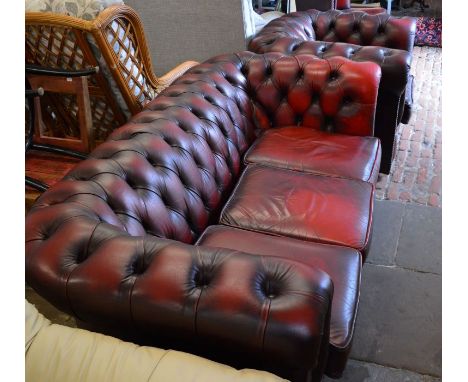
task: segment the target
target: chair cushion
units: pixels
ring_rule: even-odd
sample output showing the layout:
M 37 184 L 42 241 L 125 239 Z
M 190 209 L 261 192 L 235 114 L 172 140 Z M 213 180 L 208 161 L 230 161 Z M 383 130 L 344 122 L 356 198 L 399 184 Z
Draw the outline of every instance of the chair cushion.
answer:
M 220 223 L 250 230 L 318 242 L 343 245 L 365 252 L 368 243 L 372 212 L 374 187 L 370 183 L 357 180 L 315 175 L 294 171 L 258 165 L 249 165 L 242 175 L 234 191 L 222 212 Z
M 199 239 L 196 245 L 212 246 L 237 250 L 254 254 L 281 257 L 300 262 L 320 269 L 328 274 L 334 283 L 334 292 L 332 304 L 330 331 L 330 348 L 329 361 L 336 365 L 345 365 L 347 356 L 350 350 L 358 304 L 361 267 L 361 257 L 358 251 L 348 248 L 337 246 L 313 243 L 285 237 L 278 237 L 219 225 L 208 227 Z
M 245 158 L 245 163 L 256 163 L 300 171 L 340 177 L 357 179 L 376 183 L 380 165 L 381 149 L 379 139 L 372 137 L 362 137 L 328 133 L 309 128 L 292 126 L 293 127 L 276 128 L 266 131 L 249 150 Z
M 125 3 L 121 0 L 69 0 L 65 1 L 49 0 L 25 0 L 25 12 L 50 12 L 64 14 L 86 20 L 94 20 L 100 12 L 112 5 L 121 4 Z

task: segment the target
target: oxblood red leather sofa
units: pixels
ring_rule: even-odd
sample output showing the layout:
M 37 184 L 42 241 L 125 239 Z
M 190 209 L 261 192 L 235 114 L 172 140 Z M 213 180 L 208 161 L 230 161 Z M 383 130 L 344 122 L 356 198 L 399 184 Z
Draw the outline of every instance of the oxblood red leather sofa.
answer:
M 395 132 L 400 122 L 408 123 L 411 113 L 413 80 L 409 73 L 416 26 L 415 19 L 410 17 L 395 18 L 386 14 L 372 15 L 357 11 L 349 12 L 331 11 L 323 12 L 312 9 L 307 11 L 288 14 L 269 23 L 249 42 L 249 50 L 259 53 L 278 52 L 286 54 L 309 54 L 322 58 L 328 58 L 338 56 L 345 57 L 354 61 L 371 61 L 380 65 L 382 70 L 382 78 L 379 91 L 375 125 L 375 135 L 382 141 L 382 155 L 381 172 L 389 173 L 394 155 Z
M 342 374 L 351 346 L 358 303 L 362 262 L 370 239 L 374 190 L 380 162 L 380 142 L 372 136 L 380 70 L 377 64 L 353 62 L 337 56 L 326 61 L 310 56 L 286 56 L 276 53 L 261 55 L 246 52 L 217 57 L 191 69 L 98 147 L 37 201 L 26 218 L 26 282 L 58 308 L 75 316 L 80 326 L 144 344 L 180 349 L 237 366 L 265 369 L 296 381 L 319 381 L 324 373 L 336 377 Z

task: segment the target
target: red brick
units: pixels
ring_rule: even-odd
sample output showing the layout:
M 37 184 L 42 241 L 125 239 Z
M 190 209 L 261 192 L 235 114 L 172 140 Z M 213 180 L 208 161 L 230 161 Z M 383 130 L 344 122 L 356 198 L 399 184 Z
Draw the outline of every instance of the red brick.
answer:
M 409 192 L 405 191 L 401 193 L 400 192 L 399 198 L 400 200 L 405 201 L 410 201 L 411 199 L 411 194 Z
M 414 131 L 416 132 L 412 135 L 411 140 L 412 141 L 414 141 L 421 142 L 423 138 L 423 132 L 421 131 Z
M 404 139 L 410 139 L 412 131 L 412 129 L 410 125 L 406 125 L 403 129 L 401 138 Z
M 403 181 L 404 169 L 401 167 L 395 170 L 393 174 L 392 181 L 399 183 L 400 183 Z
M 434 176 L 431 182 L 430 190 L 428 190 L 432 193 L 440 194 L 441 192 L 442 181 L 442 177 L 440 176 Z
M 434 153 L 434 158 L 437 159 L 441 160 L 442 158 L 442 145 L 438 144 L 439 145 L 436 145 Z
M 391 183 L 387 194 L 388 199 L 393 200 L 398 200 L 399 192 L 399 188 L 397 183 Z
M 420 130 L 424 130 L 426 126 L 426 123 L 419 114 L 418 114 L 415 125 L 414 129 L 418 131 Z
M 420 184 L 426 183 L 427 179 L 427 169 L 425 168 L 421 168 L 418 170 L 417 183 Z
M 437 207 L 441 207 L 440 198 L 439 196 L 435 194 L 431 194 L 429 198 L 429 205 Z
M 421 153 L 421 156 L 425 158 L 428 158 L 432 157 L 432 150 L 430 149 L 423 149 Z
M 412 172 L 406 172 L 404 178 L 404 184 L 407 189 L 412 187 L 416 179 L 416 173 Z
M 419 156 L 420 151 L 421 147 L 421 143 L 420 142 L 412 141 L 411 144 L 411 155 L 414 156 Z
M 408 156 L 408 157 L 405 164 L 408 166 L 413 167 L 415 167 L 418 161 L 418 157 L 416 156 Z
M 405 151 L 409 149 L 410 141 L 408 140 L 402 140 L 404 139 L 400 140 L 399 145 L 399 150 L 405 150 Z

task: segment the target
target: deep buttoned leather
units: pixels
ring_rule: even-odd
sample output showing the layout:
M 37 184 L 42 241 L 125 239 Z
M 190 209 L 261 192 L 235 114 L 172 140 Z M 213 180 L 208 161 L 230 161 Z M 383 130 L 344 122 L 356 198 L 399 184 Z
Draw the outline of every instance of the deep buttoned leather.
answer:
M 334 11 L 321 12 L 311 9 L 306 11 L 289 14 L 271 22 L 256 35 L 249 44 L 249 49 L 257 53 L 276 52 L 291 54 L 309 54 L 319 57 L 343 56 L 355 61 L 370 61 L 379 64 L 383 70 L 378 99 L 375 126 L 375 134 L 382 142 L 382 151 L 381 172 L 389 174 L 395 151 L 395 135 L 398 124 L 409 120 L 411 113 L 411 103 L 404 100 L 411 99 L 411 95 L 406 95 L 416 25 L 415 19 L 410 17 L 395 18 L 384 14 L 370 15 L 365 12 L 351 10 L 346 12 Z
M 342 42 L 364 46 L 378 46 L 404 50 L 412 52 L 416 30 L 416 20 L 411 17 L 393 17 L 387 14 L 379 14 L 375 15 L 360 11 L 346 12 L 334 10 L 322 12 L 313 8 L 306 11 L 295 12 L 274 20 L 262 29 L 252 40 L 249 46 L 251 50 L 256 51 L 269 40 L 285 37 L 290 37 L 308 41 Z
M 86 325 L 115 330 L 113 335 L 130 336 L 149 342 L 167 339 L 170 346 L 190 346 L 190 351 L 224 357 L 224 362 L 238 361 L 244 364 L 272 370 L 288 378 L 321 380 L 327 355 L 333 282 L 325 272 L 304 263 L 268 258 L 204 246 L 192 246 L 209 224 L 218 223 L 220 213 L 243 171 L 243 156 L 259 135 L 273 127 L 290 126 L 360 135 L 372 134 L 380 71 L 376 64 L 351 62 L 341 57 L 324 60 L 309 56 L 288 56 L 278 53 L 259 55 L 250 51 L 213 58 L 187 72 L 91 153 L 90 158 L 80 163 L 59 182 L 39 198 L 26 218 L 26 281 L 42 296 Z M 369 210 L 349 202 L 351 216 L 365 216 Z
M 273 236 L 226 226 L 217 225 L 208 227 L 196 244 L 237 250 L 260 255 L 266 255 L 300 261 L 313 267 L 320 269 L 329 274 L 334 283 L 334 292 L 331 315 L 330 328 L 330 351 L 327 364 L 328 373 L 338 377 L 344 370 L 351 347 L 358 305 L 361 269 L 361 256 L 359 252 L 350 248 L 314 243 L 278 236 Z

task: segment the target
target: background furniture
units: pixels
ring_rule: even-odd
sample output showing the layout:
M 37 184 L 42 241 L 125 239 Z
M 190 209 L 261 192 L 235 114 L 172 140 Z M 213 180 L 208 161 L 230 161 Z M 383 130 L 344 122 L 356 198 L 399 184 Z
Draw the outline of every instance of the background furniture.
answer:
M 197 62 L 186 62 L 159 78 L 154 75 L 151 60 L 140 20 L 135 11 L 124 5 L 114 5 L 104 9 L 102 1 L 88 0 L 90 6 L 82 8 L 82 2 L 74 8 L 78 13 L 74 16 L 46 11 L 55 10 L 54 6 L 61 6 L 62 2 L 51 3 L 47 8 L 40 8 L 46 3 L 26 1 L 26 63 L 49 68 L 77 71 L 98 67 L 99 71 L 88 77 L 88 88 L 82 91 L 88 92 L 92 119 L 92 135 L 86 145 L 87 150 L 105 139 L 112 130 L 127 120 L 130 115 L 139 111 L 145 103 L 152 99 L 166 86 Z M 77 110 L 83 106 L 78 104 L 74 96 L 66 95 L 57 96 L 52 93 L 46 93 L 41 107 L 42 119 L 48 121 L 47 132 L 43 132 L 41 139 L 46 135 L 53 136 L 53 129 L 66 131 L 67 140 L 80 139 L 80 123 Z M 96 2 L 101 8 L 91 8 Z M 70 13 L 68 8 L 61 11 Z M 93 13 L 86 13 L 91 9 Z M 34 82 L 34 78 L 29 79 Z
M 37 311 L 33 305 L 26 301 L 25 306 L 26 319 L 25 326 L 25 361 L 26 381 L 31 382 L 41 381 L 56 382 L 74 382 L 78 380 L 85 382 L 107 381 L 120 382 L 204 382 L 208 381 L 245 382 L 279 382 L 284 380 L 266 372 L 246 369 L 239 370 L 192 355 L 171 350 L 165 350 L 152 347 L 142 347 L 107 336 L 83 330 L 53 324 Z
M 122 127 L 116 130 L 65 178 L 41 196 L 26 218 L 26 276 L 28 284 L 58 308 L 75 316 L 80 326 L 141 343 L 180 349 L 238 366 L 261 368 L 296 381 L 319 381 L 324 371 L 336 377 L 343 372 L 351 346 L 358 303 L 361 267 L 370 241 L 374 185 L 380 162 L 380 144 L 372 135 L 380 72 L 376 64 L 354 62 L 338 57 L 323 61 L 311 56 L 290 57 L 275 53 L 263 55 L 243 52 L 216 57 L 189 70 Z M 222 241 L 223 229 L 246 239 Z M 237 243 L 253 246 L 247 251 L 228 247 Z M 215 246 L 204 244 L 209 235 L 218 241 Z M 287 225 L 272 222 L 288 214 Z M 264 247 L 265 235 L 273 247 Z M 278 149 L 268 150 L 272 143 Z M 273 234 L 281 243 L 274 243 Z
M 82 149 L 89 149 L 89 143 L 88 139 L 91 126 L 91 119 L 86 79 L 88 75 L 95 74 L 95 69 L 74 72 L 61 70 L 49 69 L 26 65 L 26 74 L 30 75 L 29 80 L 26 78 L 26 94 L 28 118 L 26 120 L 28 127 L 26 139 L 25 150 L 26 156 L 29 150 L 40 150 L 73 157 L 80 159 L 87 158 L 84 154 L 63 147 L 68 145 L 65 139 L 54 139 L 50 137 L 46 137 L 46 141 L 56 142 L 59 141 L 62 147 L 57 146 L 48 144 L 38 143 L 34 140 L 35 130 L 40 134 L 42 129 L 42 122 L 40 116 L 37 119 L 36 112 L 42 110 L 38 104 L 38 98 L 44 95 L 44 91 L 52 89 L 57 91 L 60 86 L 62 92 L 66 90 L 77 93 L 79 108 L 82 111 L 79 116 L 80 124 L 80 134 L 81 140 L 77 146 Z M 45 183 L 37 179 L 26 176 L 26 185 L 34 188 L 40 191 L 45 191 L 48 187 Z M 75 147 L 76 141 L 72 141 L 70 146 Z M 73 83 L 73 79 L 78 80 Z M 35 85 L 31 87 L 31 82 Z M 67 87 L 73 88 L 68 90 Z
M 409 73 L 416 26 L 416 19 L 408 17 L 395 18 L 385 14 L 373 15 L 357 11 L 350 12 L 332 11 L 322 12 L 312 9 L 307 11 L 286 15 L 274 21 L 259 32 L 249 45 L 249 50 L 259 53 L 274 52 L 297 55 L 302 54 L 309 54 L 319 57 L 327 58 L 339 55 L 357 61 L 371 61 L 379 64 L 382 68 L 382 79 L 376 113 L 375 135 L 382 141 L 382 157 L 381 172 L 389 174 L 394 154 L 396 128 L 400 122 L 407 123 L 410 117 L 412 104 L 412 78 Z

